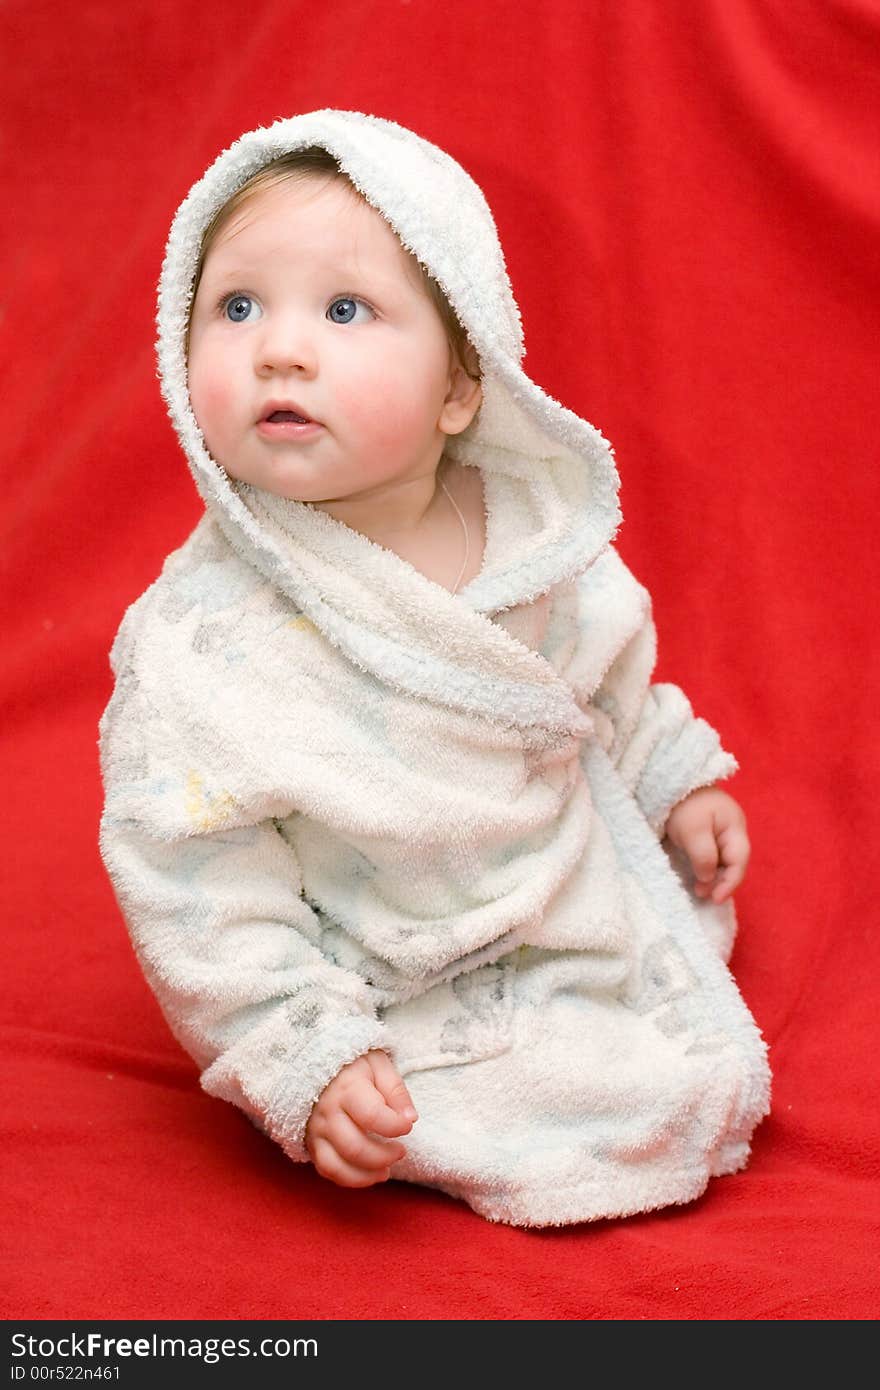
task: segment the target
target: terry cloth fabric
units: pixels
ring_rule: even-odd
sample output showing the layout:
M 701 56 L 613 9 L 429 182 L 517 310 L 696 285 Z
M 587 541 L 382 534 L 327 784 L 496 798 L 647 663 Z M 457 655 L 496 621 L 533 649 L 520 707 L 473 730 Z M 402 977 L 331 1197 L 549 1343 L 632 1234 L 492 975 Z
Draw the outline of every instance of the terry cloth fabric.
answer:
M 328 108 L 251 131 L 222 153 L 181 204 L 171 230 L 159 287 L 158 358 L 163 393 L 206 511 L 194 530 L 124 617 L 110 655 L 116 686 L 99 725 L 104 794 L 100 848 L 144 972 L 174 1033 L 200 1066 L 204 1089 L 239 1106 L 296 1161 L 308 1160 L 303 1136 L 313 1102 L 342 1066 L 370 1048 L 385 1048 L 403 1074 L 420 1115 L 392 1175 L 455 1194 L 491 1220 L 548 1226 L 630 1213 L 695 1198 L 711 1177 L 741 1168 L 770 1097 L 766 1048 L 727 967 L 736 924 L 734 908 L 698 901 L 685 863 L 662 838 L 670 808 L 691 790 L 730 776 L 738 763 L 676 685 L 651 683 L 657 648 L 649 596 L 615 552 L 618 479 L 611 446 L 594 427 L 548 396 L 522 371 L 523 334 L 493 219 L 480 189 L 451 157 L 395 122 Z M 216 210 L 244 180 L 278 154 L 311 145 L 324 147 L 445 291 L 480 355 L 484 400 L 472 425 L 448 442 L 448 458 L 481 471 L 488 529 L 482 571 L 455 596 L 390 551 L 322 511 L 229 480 L 208 452 L 188 401 L 184 336 L 201 234 Z

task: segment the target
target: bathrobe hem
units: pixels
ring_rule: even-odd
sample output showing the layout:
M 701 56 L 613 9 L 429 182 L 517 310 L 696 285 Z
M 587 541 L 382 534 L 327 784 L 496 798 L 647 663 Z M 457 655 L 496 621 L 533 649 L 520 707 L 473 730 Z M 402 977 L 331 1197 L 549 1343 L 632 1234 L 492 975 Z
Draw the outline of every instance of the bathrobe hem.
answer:
M 471 1179 L 467 1183 L 433 1182 L 419 1176 L 418 1185 L 431 1188 L 466 1203 L 479 1215 L 492 1222 L 524 1228 L 541 1228 L 592 1222 L 636 1215 L 674 1205 L 686 1205 L 704 1194 L 711 1178 L 731 1175 L 745 1168 L 751 1155 L 748 1142 L 722 1146 L 705 1167 L 684 1168 L 658 1174 L 655 1180 L 640 1187 L 638 1198 L 634 1198 L 631 1178 L 627 1175 L 622 1178 L 610 1174 L 602 1183 L 578 1183 L 569 1185 L 551 1180 L 536 1188 L 528 1184 L 506 1186 L 503 1192 L 493 1183 L 483 1187 Z M 410 1181 L 401 1170 L 407 1160 L 403 1160 L 391 1170 L 394 1181 Z

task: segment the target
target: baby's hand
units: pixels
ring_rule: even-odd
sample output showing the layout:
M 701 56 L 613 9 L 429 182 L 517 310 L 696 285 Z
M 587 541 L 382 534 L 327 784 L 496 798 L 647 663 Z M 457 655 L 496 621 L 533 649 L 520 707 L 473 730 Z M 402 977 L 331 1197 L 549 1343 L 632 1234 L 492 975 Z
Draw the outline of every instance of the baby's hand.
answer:
M 697 898 L 710 898 L 718 905 L 731 895 L 743 880 L 750 853 L 745 814 L 737 802 L 725 792 L 714 787 L 696 789 L 674 806 L 667 820 L 665 834 L 672 843 L 686 852 L 696 878 L 693 890 Z
M 406 1148 L 393 1137 L 408 1133 L 418 1117 L 404 1083 L 385 1051 L 374 1049 L 344 1066 L 323 1091 L 313 1108 L 305 1131 L 305 1144 L 314 1165 L 320 1174 L 341 1186 L 365 1187 L 388 1180 L 391 1165 L 406 1154 Z

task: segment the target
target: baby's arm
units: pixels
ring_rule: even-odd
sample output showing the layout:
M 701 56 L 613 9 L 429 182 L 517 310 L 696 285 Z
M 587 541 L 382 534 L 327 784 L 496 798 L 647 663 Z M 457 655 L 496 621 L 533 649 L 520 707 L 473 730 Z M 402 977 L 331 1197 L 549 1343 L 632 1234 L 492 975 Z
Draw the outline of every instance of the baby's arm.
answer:
M 635 578 L 612 547 L 579 580 L 578 652 L 574 664 L 581 667 L 589 691 L 587 708 L 607 727 L 603 739 L 607 753 L 660 840 L 664 838 L 671 809 L 696 789 L 708 787 L 739 769 L 735 757 L 722 748 L 717 731 L 696 715 L 683 691 L 676 684 L 651 682 L 657 655 L 657 637 L 650 594 Z M 590 667 L 600 653 L 607 653 L 598 679 L 590 679 Z
M 318 1172 L 339 1185 L 350 1187 L 364 1187 L 389 1179 L 391 1165 L 406 1154 L 406 1148 L 394 1138 L 409 1132 L 418 1117 L 405 1084 L 385 1052 L 373 1050 L 343 1067 L 324 1090 L 312 1111 L 306 1130 L 306 1147 Z
M 257 698 L 262 685 L 244 662 L 237 699 L 215 680 L 190 632 L 193 620 L 179 621 L 179 593 L 157 584 L 127 612 L 110 655 L 116 686 L 100 725 L 100 756 L 105 795 L 100 831 L 102 856 L 145 975 L 174 1034 L 198 1064 L 204 1090 L 239 1107 L 295 1161 L 310 1161 L 303 1139 L 313 1105 L 342 1067 L 388 1042 L 388 1028 L 378 1016 L 374 990 L 356 970 L 339 965 L 324 949 L 322 921 L 304 892 L 302 869 L 294 846 L 281 828 L 297 810 L 295 794 L 265 785 L 254 767 L 277 765 L 278 786 L 297 785 L 301 745 L 287 723 L 262 718 Z M 240 726 L 252 718 L 265 746 L 256 753 L 240 739 Z
M 102 818 L 101 849 L 139 960 L 173 1033 L 200 1066 L 202 1089 L 241 1108 L 296 1161 L 310 1160 L 303 1138 L 313 1105 L 342 1067 L 385 1043 L 388 1031 L 374 1008 L 372 991 L 356 973 L 332 963 L 319 949 L 320 927 L 302 894 L 298 860 L 272 821 L 163 840 L 144 822 L 117 818 L 115 797 Z

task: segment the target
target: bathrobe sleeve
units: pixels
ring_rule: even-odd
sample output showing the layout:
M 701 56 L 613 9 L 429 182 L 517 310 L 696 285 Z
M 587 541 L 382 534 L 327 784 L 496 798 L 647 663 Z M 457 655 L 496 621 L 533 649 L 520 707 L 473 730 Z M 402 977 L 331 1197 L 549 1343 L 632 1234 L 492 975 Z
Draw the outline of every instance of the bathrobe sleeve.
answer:
M 304 897 L 298 856 L 280 831 L 280 815 L 296 811 L 277 789 L 261 800 L 247 795 L 232 779 L 241 761 L 236 748 L 196 718 L 176 719 L 172 699 L 159 700 L 160 680 L 153 666 L 150 692 L 137 668 L 134 652 L 115 645 L 116 690 L 101 720 L 100 755 L 105 798 L 99 833 L 100 850 L 139 961 L 172 1032 L 197 1062 L 203 1089 L 238 1106 L 297 1162 L 309 1160 L 303 1139 L 312 1104 L 343 1065 L 385 1041 L 386 1026 L 378 1019 L 369 988 L 356 972 L 339 966 L 321 951 L 321 932 L 316 914 Z
M 657 836 L 662 840 L 670 810 L 691 791 L 731 776 L 740 766 L 734 756 L 723 748 L 717 731 L 695 714 L 686 695 L 676 684 L 650 681 L 657 659 L 657 637 L 650 594 L 635 578 L 611 546 L 599 562 L 582 578 L 579 599 L 579 640 L 593 644 L 586 663 L 604 662 L 606 668 L 591 693 L 588 707 L 601 726 L 600 734 L 609 756 Z

